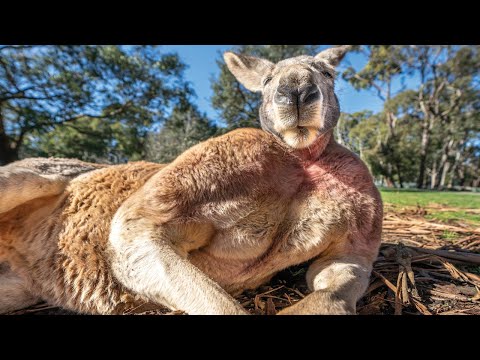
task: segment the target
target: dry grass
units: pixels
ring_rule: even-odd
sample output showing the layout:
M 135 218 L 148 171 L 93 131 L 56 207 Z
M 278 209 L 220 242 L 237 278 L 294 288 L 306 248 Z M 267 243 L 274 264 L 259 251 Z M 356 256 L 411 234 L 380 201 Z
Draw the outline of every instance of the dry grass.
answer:
M 480 229 L 461 223 L 447 225 L 424 219 L 424 209 L 400 211 L 387 207 L 384 222 L 383 243 L 366 294 L 359 302 L 357 309 L 359 315 L 380 314 L 420 314 L 427 315 L 480 314 Z M 308 263 L 283 271 L 273 278 L 270 283 L 254 291 L 246 291 L 236 298 L 250 313 L 260 315 L 270 315 L 300 300 L 309 293 L 304 280 Z M 66 311 L 43 304 L 39 304 L 32 307 L 14 312 L 14 314 L 72 314 Z M 170 312 L 166 309 L 131 309 L 130 314 L 181 314 L 181 312 Z

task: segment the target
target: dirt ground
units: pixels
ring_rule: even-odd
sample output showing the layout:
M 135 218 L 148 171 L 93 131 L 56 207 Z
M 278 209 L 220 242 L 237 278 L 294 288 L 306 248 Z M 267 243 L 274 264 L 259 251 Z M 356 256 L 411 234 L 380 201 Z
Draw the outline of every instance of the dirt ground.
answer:
M 420 207 L 413 209 L 399 209 L 387 205 L 384 220 L 383 243 L 371 277 L 370 285 L 357 307 L 358 314 L 363 315 L 377 314 L 416 315 L 480 314 L 480 229 L 458 222 L 445 224 L 425 219 L 426 210 Z M 260 315 L 271 315 L 309 295 L 305 281 L 306 263 L 283 271 L 273 278 L 270 283 L 254 291 L 246 291 L 236 298 L 250 313 Z M 29 308 L 17 311 L 11 314 L 53 315 L 64 315 L 73 313 L 42 303 Z M 171 312 L 166 309 L 139 312 L 134 309 L 128 313 L 154 315 L 168 314 L 175 315 L 182 312 Z

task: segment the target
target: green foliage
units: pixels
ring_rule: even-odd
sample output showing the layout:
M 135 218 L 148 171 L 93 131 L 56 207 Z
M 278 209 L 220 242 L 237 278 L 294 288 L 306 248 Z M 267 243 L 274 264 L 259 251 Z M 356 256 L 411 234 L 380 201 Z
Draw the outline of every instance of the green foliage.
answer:
M 147 143 L 147 154 L 146 158 L 151 161 L 163 163 L 167 163 L 173 160 L 184 151 L 192 146 L 213 136 L 217 133 L 217 127 L 207 118 L 205 114 L 201 114 L 195 106 L 188 102 L 183 102 L 175 107 L 159 132 L 150 134 Z
M 74 125 L 66 123 L 62 126 L 57 127 L 52 131 L 44 133 L 36 137 L 30 136 L 25 140 L 20 153 L 22 157 L 40 156 L 45 157 L 56 156 L 56 157 L 79 158 L 88 161 L 92 161 L 105 162 L 103 158 L 113 139 L 113 133 L 112 129 L 105 121 L 95 118 L 82 118 L 77 120 Z
M 359 153 L 369 165 L 377 179 L 383 179 L 387 185 L 393 186 L 416 182 L 418 187 L 442 188 L 458 185 L 479 186 L 480 122 L 479 112 L 480 106 L 480 46 L 399 46 L 371 45 L 355 49 L 367 56 L 369 62 L 361 69 L 347 68 L 342 76 L 357 89 L 371 89 L 385 104 L 380 113 L 369 116 L 355 114 L 343 115 L 343 119 L 357 118 L 355 121 L 348 121 L 350 128 L 347 137 L 345 129 L 341 130 L 343 142 Z M 410 76 L 416 76 L 420 83 L 417 89 L 407 89 L 397 85 Z
M 349 67 L 344 71 L 342 75 L 344 79 L 350 82 L 355 89 L 371 89 L 384 101 L 388 100 L 392 95 L 391 82 L 397 76 L 402 74 L 402 66 L 405 60 L 401 52 L 401 46 L 393 45 L 370 45 L 372 46 L 360 47 L 355 50 L 362 52 L 368 57 L 368 61 L 364 68 L 357 71 L 353 67 Z
M 16 160 L 20 151 L 25 155 L 73 156 L 87 160 L 98 159 L 107 159 L 111 161 L 122 161 L 144 157 L 143 148 L 144 139 L 151 125 L 159 122 L 164 118 L 166 110 L 180 99 L 192 93 L 183 79 L 184 66 L 176 55 L 160 53 L 157 47 L 145 46 L 1 46 L 0 51 L 0 164 Z
M 214 94 L 212 98 L 212 106 L 220 112 L 221 119 L 229 130 L 241 127 L 260 127 L 258 115 L 261 98 L 260 94 L 251 92 L 245 89 L 235 78 L 230 72 L 222 59 L 217 61 L 217 64 L 220 68 L 220 74 L 217 79 L 212 79 L 212 87 Z M 241 45 L 232 49 L 232 51 L 260 57 L 267 59 L 273 62 L 277 62 L 290 57 L 301 55 L 315 55 L 319 50 L 319 46 L 307 45 Z
M 375 148 L 375 139 L 377 136 L 381 137 L 381 129 L 375 128 L 380 125 L 382 127 L 383 123 L 376 121 L 371 111 L 363 111 L 350 114 L 346 113 L 341 113 L 336 129 L 336 140 L 341 144 L 345 146 L 365 159 L 364 149 Z
M 73 157 L 90 161 L 115 163 L 146 158 L 153 161 L 168 162 L 196 143 L 239 127 L 259 127 L 258 114 L 260 95 L 248 91 L 235 80 L 221 59 L 217 60 L 220 71 L 219 76 L 212 80 L 212 105 L 219 113 L 224 126 L 217 127 L 192 104 L 193 91 L 183 77 L 185 66 L 175 54 L 163 54 L 156 46 L 0 46 L 0 165 L 28 156 L 52 156 Z M 383 103 L 383 109 L 377 113 L 365 111 L 341 115 L 335 134 L 338 141 L 353 150 L 366 162 L 377 181 L 385 185 L 399 187 L 416 185 L 421 188 L 439 189 L 480 185 L 480 47 L 447 45 L 371 45 L 354 47 L 354 51 L 365 54 L 367 62 L 361 69 L 349 67 L 341 74 L 355 89 L 372 91 Z M 241 45 L 231 50 L 265 58 L 274 62 L 302 54 L 317 54 L 319 46 L 293 45 Z M 410 77 L 415 77 L 409 88 L 402 85 Z

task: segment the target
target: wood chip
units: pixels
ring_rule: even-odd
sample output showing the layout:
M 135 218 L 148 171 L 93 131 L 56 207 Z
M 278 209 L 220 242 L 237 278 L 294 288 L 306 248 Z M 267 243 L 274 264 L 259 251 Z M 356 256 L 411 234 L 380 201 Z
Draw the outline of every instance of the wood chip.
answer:
M 414 305 L 418 311 L 424 315 L 432 315 L 432 314 L 428 309 L 426 306 L 416 299 L 412 297 L 411 299 Z
M 446 258 L 448 259 L 452 259 L 468 263 L 476 264 L 480 265 L 480 254 L 475 254 L 463 252 L 462 253 L 458 252 L 453 252 L 445 250 L 436 250 L 421 248 L 417 248 L 416 251 L 424 252 Z
M 276 315 L 277 311 L 276 310 L 275 305 L 273 302 L 272 298 L 268 298 L 266 303 L 265 310 L 265 314 L 268 315 Z

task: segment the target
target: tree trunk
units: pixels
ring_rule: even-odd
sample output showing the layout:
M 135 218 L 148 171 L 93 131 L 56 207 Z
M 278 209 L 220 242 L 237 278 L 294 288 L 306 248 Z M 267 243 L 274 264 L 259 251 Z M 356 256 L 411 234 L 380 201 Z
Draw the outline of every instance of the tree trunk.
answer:
M 472 183 L 472 187 L 476 188 L 479 187 L 480 183 L 480 176 L 478 177 L 476 178 L 478 179 L 473 180 Z
M 450 166 L 450 161 L 449 163 L 448 161 L 444 163 L 438 188 L 439 190 L 443 190 L 445 187 L 447 176 Z
M 455 175 L 457 172 L 457 170 L 462 161 L 462 155 L 464 150 L 465 140 L 468 136 L 466 134 L 465 138 L 460 141 L 456 149 L 454 162 L 451 168 L 450 173 L 448 185 L 447 184 L 448 190 L 452 188 L 454 183 Z
M 478 159 L 474 172 L 474 173 L 479 174 L 475 180 L 472 180 L 472 187 L 476 188 L 480 186 L 480 159 Z M 464 181 L 464 178 L 463 179 Z
M 425 181 L 426 173 L 427 159 L 430 142 L 430 137 L 436 118 L 432 112 L 429 105 L 426 102 L 424 91 L 426 82 L 424 67 L 421 71 L 421 86 L 420 86 L 418 102 L 421 110 L 424 116 L 422 124 L 422 133 L 420 153 L 420 166 L 417 181 L 417 188 L 423 188 L 426 186 Z M 434 88 L 434 92 L 430 93 L 428 103 L 430 104 L 434 104 L 438 107 L 440 102 L 433 100 L 438 100 L 438 96 L 439 90 L 446 84 L 442 83 L 442 85 L 436 86 Z M 436 113 L 438 113 L 438 109 L 437 109 Z M 426 66 L 427 64 L 422 65 Z
M 345 146 L 344 140 L 340 130 L 340 128 L 342 125 L 342 116 L 339 117 L 335 130 L 336 132 L 336 139 L 339 144 Z
M 456 163 L 454 163 L 450 170 L 449 179 L 447 186 L 447 189 L 451 190 L 453 187 L 454 182 L 456 173 L 457 166 Z
M 0 108 L 0 166 L 5 165 L 18 159 L 18 147 L 14 146 L 13 145 L 10 138 L 8 136 L 5 131 L 1 110 Z
M 438 172 L 437 165 L 437 161 L 438 160 L 434 159 L 432 166 L 430 177 L 430 189 L 434 189 L 436 185 L 436 183 Z
M 463 188 L 465 184 L 466 179 L 465 175 L 466 173 L 465 169 L 465 165 L 463 163 L 459 168 L 458 173 L 459 171 L 459 186 Z
M 387 178 L 392 186 L 396 188 L 397 186 L 394 179 L 393 174 L 392 166 L 389 162 L 387 165 Z
M 417 188 L 421 189 L 422 188 L 424 187 L 424 181 L 426 165 L 427 153 L 428 148 L 429 144 L 429 132 L 428 125 L 424 123 L 423 129 L 422 132 L 422 136 L 420 154 L 420 162 L 419 173 L 417 181 Z
M 403 181 L 403 179 L 400 167 L 398 160 L 395 165 L 397 173 L 398 179 L 399 184 L 400 188 L 404 188 Z
M 385 182 L 387 187 L 396 187 L 394 182 L 387 176 L 384 176 Z
M 438 174 L 440 175 L 440 179 L 438 179 L 438 189 L 441 190 L 445 187 L 446 178 L 451 164 L 448 160 L 450 154 L 451 148 L 452 148 L 454 144 L 454 140 L 450 139 L 449 141 L 444 143 L 441 160 L 440 161 L 439 169 Z
M 398 178 L 400 188 L 403 188 L 403 179 L 400 167 L 399 162 L 396 158 L 396 149 L 395 145 L 396 141 L 396 118 L 395 114 L 389 111 L 387 114 L 387 118 L 389 133 L 388 137 L 385 144 L 385 149 L 387 157 L 387 161 L 395 161 L 395 168 Z M 390 165 L 389 170 L 389 175 L 395 185 L 393 178 L 393 171 Z M 388 92 L 386 100 L 387 102 L 390 98 L 390 82 L 388 88 Z
M 4 149 L 3 144 L 0 144 L 0 166 L 7 165 L 7 164 L 12 162 L 18 160 L 18 152 L 14 150 L 8 149 Z M 1 139 L 0 142 L 2 141 Z

